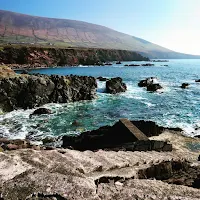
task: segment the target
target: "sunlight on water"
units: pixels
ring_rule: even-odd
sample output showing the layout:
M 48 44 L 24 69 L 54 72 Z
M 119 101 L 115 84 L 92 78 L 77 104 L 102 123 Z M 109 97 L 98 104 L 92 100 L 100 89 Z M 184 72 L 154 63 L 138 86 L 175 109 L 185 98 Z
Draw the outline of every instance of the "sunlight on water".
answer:
M 86 101 L 64 104 L 49 104 L 42 106 L 52 109 L 52 115 L 45 115 L 29 117 L 33 110 L 19 110 L 8 113 L 4 115 L 0 115 L 0 135 L 11 138 L 27 138 L 33 140 L 38 141 L 47 136 L 59 136 L 67 134 L 78 134 L 83 131 L 99 128 L 104 125 L 111 125 L 121 118 L 152 120 L 161 125 L 172 127 L 179 127 L 184 129 L 186 135 L 191 135 L 200 134 L 200 84 L 193 81 L 200 78 L 200 60 L 170 60 L 167 67 L 160 66 L 164 63 L 155 63 L 156 67 L 123 67 L 125 62 L 121 65 L 94 67 L 71 67 L 59 68 L 41 69 L 33 70 L 32 73 L 38 73 L 66 75 L 72 74 L 81 75 L 88 75 L 96 77 L 101 76 L 110 78 L 120 76 L 127 85 L 127 91 L 121 94 L 113 95 L 105 93 L 105 82 L 98 81 L 98 88 L 97 90 L 98 98 L 91 101 Z M 159 82 L 164 88 L 157 93 L 146 92 L 145 88 L 139 88 L 137 85 L 140 80 L 148 77 L 157 77 Z M 190 85 L 188 89 L 184 90 L 179 87 L 184 82 L 188 82 Z M 76 119 L 77 124 L 73 123 Z

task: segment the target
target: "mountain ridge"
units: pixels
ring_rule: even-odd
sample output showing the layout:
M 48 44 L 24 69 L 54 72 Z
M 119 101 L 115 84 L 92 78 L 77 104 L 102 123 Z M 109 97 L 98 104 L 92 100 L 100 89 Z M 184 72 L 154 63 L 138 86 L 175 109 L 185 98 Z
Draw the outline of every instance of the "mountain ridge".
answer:
M 4 10 L 0 10 L 0 37 L 1 35 L 0 44 L 11 43 L 18 43 L 20 44 L 25 43 L 29 44 L 50 45 L 61 47 L 74 47 L 95 48 L 116 49 L 129 50 L 134 51 L 140 53 L 145 56 L 152 58 L 200 58 L 200 56 L 179 53 L 160 46 L 140 38 L 116 31 L 108 27 L 87 22 L 69 19 L 61 19 L 44 17 L 34 16 Z

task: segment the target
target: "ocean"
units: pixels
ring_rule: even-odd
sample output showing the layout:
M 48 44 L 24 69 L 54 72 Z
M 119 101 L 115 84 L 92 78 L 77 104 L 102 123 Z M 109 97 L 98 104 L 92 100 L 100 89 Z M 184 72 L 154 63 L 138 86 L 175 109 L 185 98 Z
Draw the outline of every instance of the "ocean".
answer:
M 60 136 L 68 134 L 78 134 L 83 131 L 95 129 L 105 125 L 111 125 L 121 118 L 127 118 L 131 120 L 150 120 L 154 121 L 159 125 L 170 127 L 179 127 L 183 129 L 185 135 L 192 136 L 200 134 L 200 83 L 195 82 L 196 79 L 200 79 L 200 60 L 197 59 L 185 60 L 172 59 L 167 62 L 154 62 L 155 66 L 148 66 L 128 67 L 123 65 L 128 64 L 143 64 L 148 62 L 124 62 L 120 65 L 113 64 L 112 66 L 93 66 L 63 67 L 43 69 L 35 69 L 29 72 L 33 73 L 67 75 L 71 74 L 76 75 L 92 76 L 96 77 L 101 76 L 109 78 L 114 77 L 121 77 L 127 86 L 127 92 L 115 95 L 104 93 L 105 87 L 105 82 L 98 82 L 97 98 L 90 101 L 84 101 L 72 103 L 60 104 L 51 103 L 43 106 L 51 109 L 53 113 L 49 115 L 36 116 L 29 118 L 34 109 L 22 110 L 16 110 L 6 114 L 0 115 L 0 136 L 6 137 L 14 139 L 19 138 L 27 138 L 36 142 L 40 141 L 47 136 Z M 145 88 L 141 88 L 137 85 L 139 81 L 148 77 L 157 77 L 159 82 L 164 88 L 156 93 L 147 92 Z M 189 84 L 188 90 L 180 88 L 181 84 L 185 82 Z M 73 123 L 75 121 L 78 123 Z

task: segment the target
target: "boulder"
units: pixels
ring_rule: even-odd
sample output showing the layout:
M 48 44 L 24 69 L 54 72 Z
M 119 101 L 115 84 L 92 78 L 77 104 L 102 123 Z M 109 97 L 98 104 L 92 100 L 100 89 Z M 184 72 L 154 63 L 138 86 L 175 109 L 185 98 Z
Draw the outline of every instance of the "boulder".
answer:
M 141 66 L 138 64 L 129 64 L 129 66 Z
M 146 87 L 151 84 L 154 84 L 156 82 L 157 84 L 157 78 L 153 77 L 149 77 L 151 78 L 147 78 L 145 79 L 140 81 L 138 84 L 139 87 Z
M 115 63 L 117 64 L 123 64 L 119 61 L 117 62 Z
M 114 94 L 122 92 L 125 92 L 127 89 L 126 84 L 122 82 L 122 78 L 118 77 L 114 78 L 109 79 L 111 80 L 106 81 L 106 92 L 109 93 Z
M 154 92 L 158 90 L 158 89 L 162 89 L 162 87 L 158 82 L 157 78 L 153 77 L 151 77 L 140 81 L 138 84 L 139 87 L 146 87 L 147 89 L 147 91 L 151 91 Z
M 158 90 L 158 89 L 162 89 L 162 86 L 159 84 L 151 84 L 147 86 L 147 91 L 151 91 L 154 92 Z
M 154 64 L 148 63 L 144 64 L 140 65 L 142 66 L 154 66 Z
M 181 88 L 185 89 L 188 88 L 189 84 L 187 83 L 182 83 Z
M 198 157 L 198 161 L 200 161 L 200 154 Z
M 195 82 L 200 82 L 200 79 L 196 79 L 198 80 L 195 80 Z
M 52 113 L 50 109 L 44 108 L 40 108 L 36 109 L 30 116 L 35 115 L 50 114 Z
M 144 126 L 145 122 L 137 124 L 138 128 L 136 125 L 130 121 L 126 119 L 122 119 L 112 126 L 104 126 L 96 130 L 84 132 L 77 136 L 71 136 L 67 135 L 63 136 L 62 140 L 63 142 L 62 147 L 67 148 L 83 151 L 88 150 L 92 150 L 105 149 L 119 151 L 119 150 L 138 151 L 156 150 L 157 151 L 171 151 L 173 146 L 167 143 L 167 142 L 151 140 L 148 140 L 147 136 L 141 131 L 138 127 Z M 161 133 L 161 129 L 155 134 L 157 135 Z M 146 132 L 148 133 L 148 128 L 146 128 Z M 148 135 L 153 135 L 152 131 L 152 133 Z

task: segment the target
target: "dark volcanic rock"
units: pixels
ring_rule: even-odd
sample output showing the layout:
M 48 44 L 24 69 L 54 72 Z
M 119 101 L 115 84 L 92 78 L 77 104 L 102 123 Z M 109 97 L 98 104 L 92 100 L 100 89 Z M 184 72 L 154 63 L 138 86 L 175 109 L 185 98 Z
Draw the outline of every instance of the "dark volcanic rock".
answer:
M 145 79 L 140 81 L 138 84 L 139 87 L 146 87 L 151 84 L 153 84 L 155 79 L 157 78 L 154 77 L 149 77 L 151 78 L 147 78 Z
M 187 83 L 182 83 L 181 88 L 185 89 L 188 88 L 189 84 Z
M 24 108 L 22 109 L 32 108 L 53 102 L 56 103 L 64 103 L 77 101 L 82 100 L 90 100 L 95 97 L 97 85 L 95 77 L 79 76 L 63 76 L 53 75 L 49 76 L 45 75 L 17 75 L 12 77 L 0 77 L 0 107 L 5 111 L 11 111 L 18 108 Z
M 112 78 L 106 82 L 106 92 L 109 93 L 114 94 L 122 92 L 125 92 L 127 89 L 126 84 L 122 82 L 122 78 L 118 77 L 114 78 Z
M 35 115 L 47 114 L 51 114 L 52 113 L 50 109 L 44 108 L 39 108 L 35 110 L 30 116 Z
M 129 66 L 141 66 L 138 64 L 129 64 Z
M 141 80 L 138 84 L 139 87 L 146 87 L 147 89 L 147 91 L 151 91 L 154 92 L 158 90 L 158 89 L 162 89 L 162 86 L 158 83 L 156 78 L 152 77 L 148 78 L 144 80 Z
M 151 84 L 147 86 L 147 91 L 151 91 L 154 92 L 158 90 L 158 89 L 162 89 L 162 86 L 159 84 Z
M 100 128 L 96 130 L 84 132 L 77 136 L 63 136 L 63 147 L 67 148 L 71 148 L 82 151 L 86 150 L 109 149 L 119 151 L 117 150 L 142 151 L 152 150 L 161 151 L 172 151 L 172 146 L 163 141 L 145 140 L 139 140 L 123 125 L 121 121 L 118 121 L 115 125 L 111 126 L 105 126 Z M 163 128 L 157 126 L 154 122 L 136 121 L 132 121 L 135 126 L 141 131 L 145 131 L 143 133 L 147 135 L 147 136 L 158 135 L 162 132 Z
M 154 66 L 154 64 L 148 63 L 144 64 L 140 65 L 142 66 Z
M 198 80 L 195 80 L 195 82 L 200 82 L 200 79 L 196 79 Z

